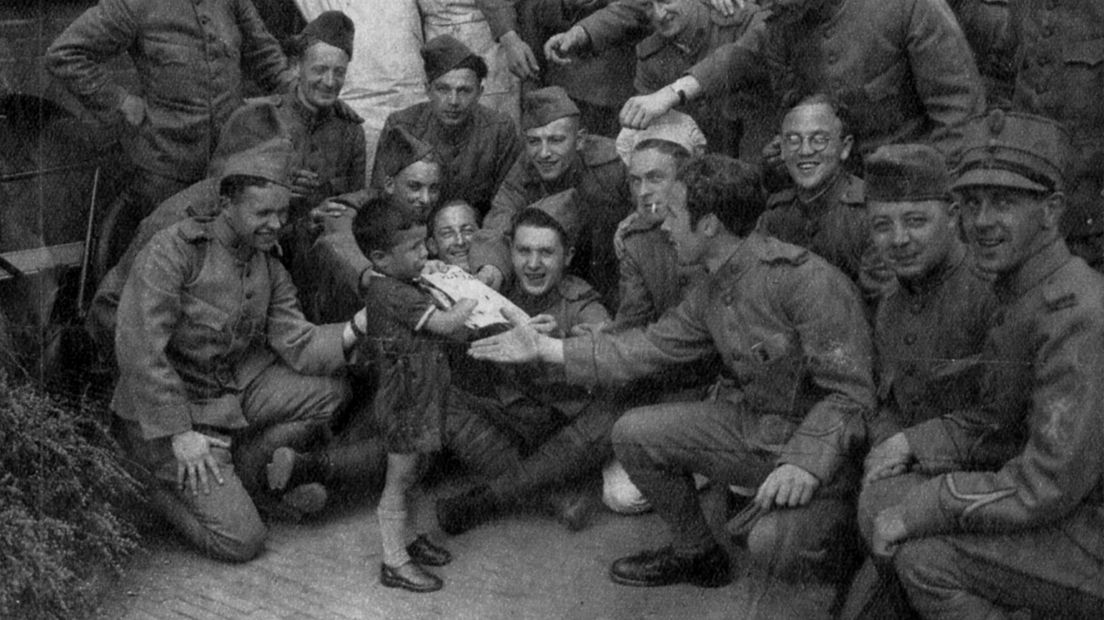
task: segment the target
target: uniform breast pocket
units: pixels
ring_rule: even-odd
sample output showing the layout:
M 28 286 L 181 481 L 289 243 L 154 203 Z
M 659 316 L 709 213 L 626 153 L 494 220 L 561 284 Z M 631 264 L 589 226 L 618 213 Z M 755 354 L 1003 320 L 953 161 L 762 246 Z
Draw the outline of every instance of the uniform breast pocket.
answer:
M 788 412 L 794 409 L 796 393 L 801 372 L 801 358 L 794 350 L 794 340 L 785 334 L 777 333 L 768 336 L 751 345 L 747 352 L 752 377 L 750 382 L 745 387 L 745 394 L 750 405 L 757 410 L 773 412 Z
M 228 327 L 230 316 L 228 312 L 190 293 L 184 293 L 181 298 L 181 317 L 174 332 L 173 343 L 178 351 L 183 352 L 197 364 L 208 364 L 228 349 L 232 341 L 232 335 Z
M 1061 98 L 1057 101 L 1066 108 L 1067 116 L 1086 121 L 1093 121 L 1095 125 L 1104 121 L 1104 105 L 1101 105 L 1101 99 L 1104 94 L 1104 38 L 1068 44 L 1063 50 L 1063 61 L 1060 77 L 1061 85 L 1054 95 Z
M 198 95 L 195 89 L 197 71 L 201 71 L 204 61 L 199 52 L 191 47 L 173 43 L 161 42 L 152 47 L 149 54 L 153 61 L 149 77 L 150 85 L 146 95 L 151 100 L 169 103 L 188 103 Z

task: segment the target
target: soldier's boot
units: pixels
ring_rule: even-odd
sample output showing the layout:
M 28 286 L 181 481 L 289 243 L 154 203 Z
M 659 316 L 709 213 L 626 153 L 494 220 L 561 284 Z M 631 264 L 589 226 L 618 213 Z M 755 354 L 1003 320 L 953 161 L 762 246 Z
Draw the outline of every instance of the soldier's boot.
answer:
M 590 486 L 577 483 L 591 473 L 597 481 L 603 464 L 613 456 L 608 432 L 613 420 L 604 413 L 593 411 L 575 420 L 554 435 L 514 467 L 489 482 L 488 487 L 499 505 L 532 503 L 533 498 L 543 495 L 544 505 L 552 507 L 554 515 L 573 532 L 586 528 L 594 493 Z
M 266 466 L 266 474 L 268 489 L 272 491 L 282 491 L 311 483 L 328 483 L 333 477 L 333 466 L 328 454 L 324 451 L 300 453 L 287 446 L 276 449 L 273 453 L 272 458 Z

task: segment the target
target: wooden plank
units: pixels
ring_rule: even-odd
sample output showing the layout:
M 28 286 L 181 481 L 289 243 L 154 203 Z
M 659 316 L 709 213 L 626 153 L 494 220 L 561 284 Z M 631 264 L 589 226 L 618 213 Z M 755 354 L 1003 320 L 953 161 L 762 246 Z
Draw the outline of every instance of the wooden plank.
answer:
M 81 265 L 84 249 L 84 242 L 74 242 L 65 244 L 7 252 L 0 255 L 5 260 L 25 275 L 32 275 L 42 271 L 58 267 L 68 267 Z M 0 268 L 0 281 L 14 277 L 15 276 Z

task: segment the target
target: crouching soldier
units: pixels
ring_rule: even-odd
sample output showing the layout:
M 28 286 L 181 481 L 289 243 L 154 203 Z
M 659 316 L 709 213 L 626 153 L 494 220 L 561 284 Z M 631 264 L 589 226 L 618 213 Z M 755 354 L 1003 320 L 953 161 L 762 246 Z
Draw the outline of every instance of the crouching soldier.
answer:
M 996 313 L 983 346 L 980 406 L 958 410 L 917 426 L 886 457 L 931 476 L 913 483 L 901 499 L 876 514 L 871 542 L 875 554 L 891 560 L 914 608 L 925 618 L 1001 618 L 1009 610 L 1028 607 L 1040 617 L 1095 618 L 1104 615 L 1104 450 L 1104 280 L 1080 259 L 1072 257 L 1059 231 L 1069 139 L 1060 126 L 1046 118 L 997 112 L 966 125 L 963 158 L 951 188 L 962 210 L 963 228 L 979 266 L 995 275 Z
M 757 176 L 746 163 L 709 154 L 681 166 L 662 228 L 674 245 L 680 264 L 702 264 L 709 273 L 678 305 L 649 326 L 616 333 L 603 332 L 560 340 L 545 337 L 526 325 L 473 343 L 471 350 L 475 358 L 514 363 L 537 360 L 561 366 L 572 383 L 619 383 L 720 353 L 727 368 L 711 401 L 652 405 L 629 410 L 615 425 L 611 437 L 619 461 L 674 535 L 671 545 L 617 560 L 609 572 L 614 582 L 635 586 L 659 586 L 685 582 L 712 588 L 731 581 L 731 562 L 710 531 L 698 501 L 692 473 L 701 473 L 716 482 L 757 488 L 755 504 L 763 516 L 749 519 L 748 547 L 756 563 L 778 576 L 803 577 L 823 567 L 811 559 L 832 557 L 832 546 L 847 526 L 855 477 L 849 474 L 848 457 L 862 431 L 862 415 L 873 403 L 870 339 L 857 291 L 841 272 L 810 252 L 753 232 L 764 205 Z
M 155 504 L 175 527 L 204 552 L 224 560 L 245 561 L 260 553 L 266 533 L 257 506 L 301 513 L 319 509 L 327 497 L 321 485 L 304 485 L 276 498 L 263 493 L 264 466 L 277 447 L 305 443 L 324 431 L 331 416 L 344 400 L 347 389 L 342 379 L 330 376 L 345 366 L 345 352 L 356 340 L 350 324 L 314 326 L 303 319 L 289 275 L 273 253 L 279 229 L 286 222 L 290 191 L 286 186 L 292 146 L 286 137 L 276 137 L 227 160 L 219 188 L 221 209 L 214 217 L 185 219 L 156 234 L 137 257 L 123 289 L 118 310 L 116 348 L 120 374 L 113 401 L 123 447 L 149 477 Z

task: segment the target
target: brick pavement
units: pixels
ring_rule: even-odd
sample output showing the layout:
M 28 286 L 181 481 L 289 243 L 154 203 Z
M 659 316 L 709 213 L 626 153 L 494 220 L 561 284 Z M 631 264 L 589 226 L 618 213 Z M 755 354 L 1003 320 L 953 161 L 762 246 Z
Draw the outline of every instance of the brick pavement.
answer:
M 765 584 L 746 576 L 727 588 L 708 589 L 686 586 L 646 589 L 617 586 L 605 577 L 609 565 L 616 557 L 666 541 L 663 525 L 654 515 L 623 517 L 602 511 L 587 530 L 572 534 L 550 519 L 533 514 L 509 517 L 451 539 L 438 532 L 434 536 L 453 552 L 454 563 L 437 571 L 447 582 L 444 591 L 426 595 L 385 588 L 377 580 L 381 552 L 374 497 L 367 497 L 331 508 L 312 523 L 274 525 L 264 554 L 245 565 L 222 564 L 196 555 L 172 534 L 150 537 L 150 554 L 137 558 L 96 614 L 96 620 L 201 620 L 246 619 L 345 620 L 447 618 L 454 619 L 621 619 L 824 618 L 832 595 L 831 588 Z

